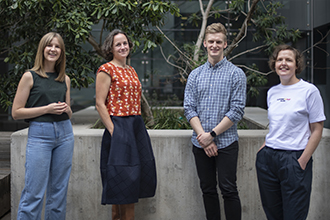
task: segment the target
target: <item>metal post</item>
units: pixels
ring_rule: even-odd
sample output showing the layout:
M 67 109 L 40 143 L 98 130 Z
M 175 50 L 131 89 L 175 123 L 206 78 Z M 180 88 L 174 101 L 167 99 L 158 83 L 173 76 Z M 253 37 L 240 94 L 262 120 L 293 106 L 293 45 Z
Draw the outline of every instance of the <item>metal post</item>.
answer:
M 311 13 L 310 20 L 311 37 L 311 83 L 314 83 L 314 45 L 314 13 L 314 0 L 309 0 L 310 2 L 310 15 Z

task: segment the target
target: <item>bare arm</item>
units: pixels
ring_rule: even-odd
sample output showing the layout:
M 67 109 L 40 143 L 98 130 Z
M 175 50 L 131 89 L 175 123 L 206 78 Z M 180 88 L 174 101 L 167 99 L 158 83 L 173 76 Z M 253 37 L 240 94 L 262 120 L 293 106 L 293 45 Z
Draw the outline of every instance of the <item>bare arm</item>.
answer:
M 316 149 L 322 137 L 323 127 L 324 122 L 323 121 L 321 122 L 311 123 L 310 126 L 311 131 L 311 135 L 308 142 L 306 147 L 302 154 L 298 160 L 299 163 L 302 169 L 305 169 L 307 164 L 310 159 L 312 155 Z
M 221 120 L 221 122 L 212 130 L 218 135 L 224 132 L 230 128 L 234 123 L 226 116 Z M 197 139 L 199 142 L 201 146 L 206 146 L 210 144 L 213 140 L 214 139 L 211 135 L 210 132 L 206 133 L 205 132 L 203 133 L 197 134 Z
M 12 116 L 14 120 L 23 119 L 33 118 L 46 114 L 55 114 L 59 115 L 63 113 L 66 109 L 67 104 L 65 103 L 52 103 L 48 105 L 39 107 L 25 108 L 26 103 L 30 94 L 30 91 L 33 85 L 33 78 L 31 73 L 29 72 L 25 72 L 22 77 L 17 88 L 16 94 L 13 102 L 12 111 Z
M 196 132 L 197 136 L 201 134 L 205 133 L 205 132 L 201 124 L 200 120 L 197 116 L 192 118 L 191 118 L 189 122 L 195 132 Z
M 204 130 L 198 117 L 193 117 L 190 121 L 189 120 L 190 124 L 196 133 L 197 135 L 197 140 L 199 135 L 207 134 Z M 215 143 L 213 141 L 213 137 L 211 141 L 209 144 L 205 145 L 201 145 L 204 149 L 205 153 L 210 157 L 219 155 L 218 154 L 217 147 Z
M 65 101 L 67 105 L 67 107 L 65 111 L 68 115 L 70 119 L 72 115 L 72 111 L 70 105 L 71 107 L 70 102 L 70 89 L 71 85 L 70 87 L 71 83 L 70 79 L 66 74 L 65 80 L 67 88 L 66 94 L 66 98 L 65 100 L 67 101 Z
M 110 133 L 112 136 L 113 132 L 114 126 L 111 119 L 107 109 L 105 103 L 108 93 L 111 83 L 111 77 L 106 73 L 101 71 L 97 74 L 96 81 L 96 108 L 100 116 L 103 123 Z
M 265 147 L 266 140 L 265 142 L 264 140 L 264 142 L 260 148 L 259 148 L 258 152 L 263 148 Z

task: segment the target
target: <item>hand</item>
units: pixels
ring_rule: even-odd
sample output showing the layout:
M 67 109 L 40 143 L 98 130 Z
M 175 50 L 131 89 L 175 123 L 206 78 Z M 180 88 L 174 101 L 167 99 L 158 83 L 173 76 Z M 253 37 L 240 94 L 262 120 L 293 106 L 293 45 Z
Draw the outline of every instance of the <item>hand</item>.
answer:
M 301 160 L 301 156 L 298 160 L 298 162 L 300 166 L 302 169 L 303 170 L 305 170 L 307 165 L 307 162 L 304 162 Z
M 218 156 L 218 150 L 216 144 L 213 142 L 211 142 L 211 144 L 204 148 L 204 150 L 207 156 L 210 157 L 214 156 Z
M 47 106 L 48 108 L 48 113 L 51 114 L 61 115 L 62 113 L 67 111 L 68 109 L 68 105 L 64 102 L 60 102 L 60 101 L 57 103 L 52 103 Z
M 113 136 L 114 128 L 113 126 L 113 128 L 109 130 L 109 133 L 111 134 L 111 138 Z
M 207 133 L 203 133 L 198 135 L 196 139 L 197 139 L 200 145 L 204 148 L 210 145 L 214 138 L 213 138 L 209 132 Z
M 109 122 L 112 122 L 108 124 L 110 125 L 106 126 L 106 127 L 109 132 L 112 138 L 114 131 L 114 123 L 113 125 L 112 121 Z
M 258 152 L 265 147 L 264 143 L 259 149 L 257 152 Z

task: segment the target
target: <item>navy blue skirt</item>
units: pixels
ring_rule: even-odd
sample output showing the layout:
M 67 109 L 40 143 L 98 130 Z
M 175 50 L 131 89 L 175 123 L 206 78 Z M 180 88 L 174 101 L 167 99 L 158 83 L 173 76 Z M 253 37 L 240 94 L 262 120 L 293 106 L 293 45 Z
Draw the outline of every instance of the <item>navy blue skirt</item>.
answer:
M 102 140 L 101 153 L 101 162 L 100 166 L 103 189 L 101 202 L 103 205 L 108 204 L 124 204 L 137 203 L 139 198 L 153 197 L 155 195 L 156 185 L 156 170 L 155 161 L 149 136 L 145 127 L 142 117 L 138 115 L 139 116 L 128 116 L 122 117 L 110 116 L 114 125 L 114 131 L 112 137 L 107 129 L 105 129 Z

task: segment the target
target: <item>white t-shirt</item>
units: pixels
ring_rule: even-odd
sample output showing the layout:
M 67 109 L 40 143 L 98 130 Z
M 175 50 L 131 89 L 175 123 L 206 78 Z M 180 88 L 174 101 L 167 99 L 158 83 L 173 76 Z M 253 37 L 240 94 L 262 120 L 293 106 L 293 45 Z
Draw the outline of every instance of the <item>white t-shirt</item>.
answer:
M 302 150 L 306 147 L 310 134 L 310 129 L 309 124 L 326 120 L 325 119 L 324 110 L 322 98 L 319 91 L 316 86 L 301 79 L 299 82 L 292 85 L 285 85 L 279 84 L 269 89 L 267 96 L 269 127 L 269 132 L 266 137 L 266 146 L 276 149 L 287 150 Z

